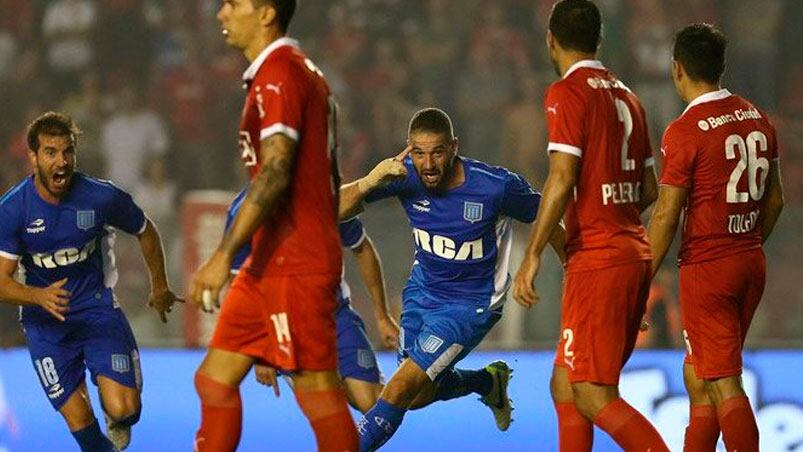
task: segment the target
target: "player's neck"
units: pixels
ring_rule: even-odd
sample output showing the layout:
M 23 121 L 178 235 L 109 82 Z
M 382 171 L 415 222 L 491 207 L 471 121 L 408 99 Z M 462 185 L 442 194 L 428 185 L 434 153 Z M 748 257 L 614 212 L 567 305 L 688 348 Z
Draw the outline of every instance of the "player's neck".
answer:
M 464 165 L 461 158 L 458 156 L 456 156 L 453 166 L 450 179 L 446 185 L 446 191 L 454 189 L 459 187 L 464 184 L 466 178 L 465 173 Z
M 699 97 L 708 93 L 715 92 L 721 90 L 721 85 L 717 84 L 712 84 L 701 82 L 693 82 L 695 83 L 690 83 L 684 91 L 683 99 L 686 103 L 690 103 Z
M 253 40 L 251 42 L 248 47 L 243 50 L 243 52 L 249 63 L 254 61 L 265 48 L 275 41 L 285 36 L 281 33 L 272 29 L 268 29 L 264 34 L 261 34 Z
M 596 60 L 598 56 L 594 53 L 588 53 L 572 51 L 566 51 L 559 57 L 558 61 L 558 65 L 561 77 L 564 77 L 569 69 L 577 63 L 577 62 L 585 60 Z
M 59 197 L 50 192 L 41 181 L 38 176 L 34 176 L 34 184 L 36 191 L 40 198 L 49 204 L 55 205 L 59 205 L 64 196 L 66 196 L 67 191 L 65 191 L 63 196 Z

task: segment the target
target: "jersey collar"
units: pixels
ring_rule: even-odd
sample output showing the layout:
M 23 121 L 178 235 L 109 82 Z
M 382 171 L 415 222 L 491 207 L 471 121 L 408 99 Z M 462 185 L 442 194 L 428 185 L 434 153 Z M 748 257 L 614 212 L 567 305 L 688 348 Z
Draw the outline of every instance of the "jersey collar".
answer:
M 719 89 L 721 90 L 709 92 L 699 96 L 690 102 L 684 111 L 684 114 L 693 107 L 699 104 L 714 101 L 720 100 L 728 97 L 732 95 L 727 89 Z
M 572 65 L 566 72 L 562 78 L 565 79 L 573 72 L 578 69 L 583 68 L 601 69 L 605 69 L 604 65 L 599 60 L 595 60 L 585 59 L 586 60 L 581 60 Z
M 299 48 L 299 44 L 297 40 L 287 37 L 282 37 L 269 44 L 252 62 L 243 74 L 243 81 L 247 83 L 253 80 L 260 67 L 272 52 L 281 47 L 286 46 L 297 48 Z

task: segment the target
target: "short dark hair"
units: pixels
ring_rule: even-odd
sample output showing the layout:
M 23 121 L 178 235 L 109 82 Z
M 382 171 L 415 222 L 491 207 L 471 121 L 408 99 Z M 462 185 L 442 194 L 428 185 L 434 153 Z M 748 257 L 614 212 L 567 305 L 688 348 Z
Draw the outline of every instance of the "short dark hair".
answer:
M 282 33 L 287 33 L 288 28 L 296 8 L 296 0 L 252 0 L 255 6 L 262 6 L 269 4 L 275 9 L 277 17 L 276 18 Z
M 686 72 L 692 80 L 706 82 L 712 84 L 718 84 L 725 70 L 727 39 L 723 33 L 711 24 L 703 23 L 696 23 L 687 26 L 676 33 L 673 52 L 673 58 L 683 65 Z
M 552 10 L 549 21 L 549 30 L 564 49 L 588 53 L 595 53 L 600 45 L 602 33 L 602 19 L 600 11 L 594 3 L 588 0 L 561 0 L 554 4 Z
M 80 135 L 81 131 L 73 120 L 69 115 L 58 112 L 50 111 L 41 115 L 28 125 L 27 132 L 27 140 L 28 148 L 32 151 L 37 152 L 40 145 L 39 138 L 40 135 L 58 136 L 67 136 L 73 145 L 77 144 L 78 135 Z
M 432 107 L 417 111 L 413 116 L 409 124 L 408 135 L 420 131 L 446 134 L 450 139 L 454 139 L 454 131 L 451 119 L 443 110 Z

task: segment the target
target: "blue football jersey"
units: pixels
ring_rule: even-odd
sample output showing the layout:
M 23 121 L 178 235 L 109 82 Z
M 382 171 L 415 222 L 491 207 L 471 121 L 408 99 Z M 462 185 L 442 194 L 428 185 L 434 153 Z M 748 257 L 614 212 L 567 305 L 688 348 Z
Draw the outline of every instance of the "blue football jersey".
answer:
M 512 238 L 511 219 L 529 223 L 534 222 L 541 196 L 519 175 L 500 167 L 494 167 L 473 159 L 460 158 L 465 170 L 465 184 L 444 193 L 436 193 L 425 189 L 409 157 L 404 162 L 407 168 L 407 177 L 369 193 L 366 197 L 367 203 L 395 195 L 400 201 L 412 226 L 415 245 L 415 257 L 408 286 L 420 289 L 428 301 L 434 304 L 451 303 L 467 303 L 492 308 L 502 303 L 511 281 L 508 269 Z
M 110 182 L 75 173 L 72 180 L 69 193 L 56 205 L 44 201 L 36 190 L 32 175 L 7 192 L 0 200 L 0 255 L 10 259 L 19 259 L 19 266 L 26 285 L 44 287 L 67 277 L 65 288 L 72 293 L 68 318 L 94 306 L 116 303 L 112 290 L 118 278 L 113 251 L 117 228 L 129 234 L 142 234 L 146 225 L 146 218 L 143 212 L 133 201 L 130 195 Z M 51 318 L 47 312 L 37 306 L 27 306 L 22 309 L 22 321 Z
M 342 246 L 352 249 L 357 247 L 362 244 L 366 237 L 366 232 L 363 225 L 359 219 L 356 217 L 339 224 L 339 232 Z M 239 192 L 230 205 L 227 213 L 226 230 L 230 227 L 247 193 L 247 188 Z M 232 273 L 237 273 L 248 257 L 251 251 L 251 246 L 249 242 L 241 248 L 232 260 L 231 269 Z M 344 277 L 342 277 L 338 295 L 341 305 L 349 304 L 351 294 L 350 289 Z

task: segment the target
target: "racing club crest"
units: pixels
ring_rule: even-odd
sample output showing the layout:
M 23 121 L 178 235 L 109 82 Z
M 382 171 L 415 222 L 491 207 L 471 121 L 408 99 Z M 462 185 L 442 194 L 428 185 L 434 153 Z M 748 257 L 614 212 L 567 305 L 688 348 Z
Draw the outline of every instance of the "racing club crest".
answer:
M 77 223 L 77 227 L 82 230 L 86 230 L 90 229 L 95 226 L 95 214 L 94 210 L 78 210 L 76 218 Z
M 482 219 L 483 209 L 483 203 L 464 201 L 464 219 L 469 222 L 474 223 Z

